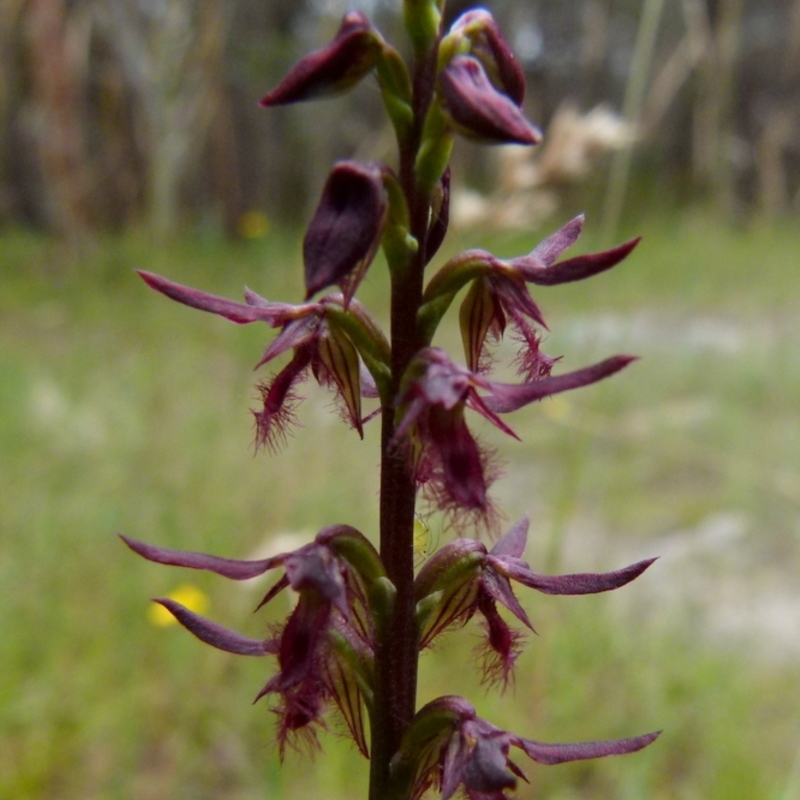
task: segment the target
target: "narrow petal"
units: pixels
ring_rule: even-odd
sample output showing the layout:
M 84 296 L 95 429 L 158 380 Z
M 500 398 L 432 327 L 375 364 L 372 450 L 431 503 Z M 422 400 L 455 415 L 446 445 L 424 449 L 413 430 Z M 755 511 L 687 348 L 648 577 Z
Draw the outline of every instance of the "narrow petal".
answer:
M 187 306 L 219 315 L 238 324 L 247 324 L 257 321 L 263 321 L 273 325 L 285 316 L 294 312 L 294 307 L 289 304 L 264 302 L 266 304 L 252 305 L 232 301 L 179 284 L 147 271 L 139 270 L 138 274 L 150 287 L 170 298 Z
M 525 257 L 514 259 L 509 262 L 528 282 L 540 285 L 555 285 L 589 278 L 613 267 L 626 258 L 641 241 L 641 237 L 636 237 L 612 249 L 596 253 L 579 256 L 556 263 L 551 266 L 545 266 L 535 258 Z
M 524 624 L 530 629 L 535 630 L 525 611 L 514 594 L 508 579 L 504 574 L 493 569 L 485 569 L 482 584 L 486 592 L 495 600 L 501 603 L 507 608 Z M 493 562 L 487 559 L 487 563 L 491 566 Z
M 163 564 L 210 571 L 233 580 L 246 580 L 260 575 L 281 564 L 286 556 L 281 555 L 261 560 L 235 560 L 202 553 L 153 546 L 122 535 L 119 537 L 135 552 L 148 560 Z
M 598 593 L 615 589 L 625 585 L 639 576 L 656 560 L 655 558 L 643 560 L 619 570 L 605 573 L 581 573 L 556 576 L 548 576 L 535 573 L 529 569 L 526 563 L 516 559 L 496 559 L 489 555 L 487 561 L 508 577 L 530 588 L 552 595 L 577 595 Z
M 574 218 L 553 234 L 544 240 L 529 254 L 529 258 L 537 261 L 544 266 L 550 266 L 560 257 L 562 253 L 576 242 L 582 231 L 585 218 L 582 214 Z
M 179 603 L 168 598 L 161 598 L 153 601 L 164 607 L 188 630 L 200 640 L 218 649 L 236 654 L 254 656 L 262 656 L 277 653 L 277 648 L 271 640 L 262 641 L 249 638 L 209 620 L 191 611 Z
M 259 610 L 268 603 L 284 589 L 290 585 L 288 577 L 284 574 L 280 578 L 267 592 L 254 610 L 254 612 Z
M 509 556 L 520 558 L 523 556 L 527 543 L 527 538 L 529 526 L 529 517 L 523 516 L 511 526 L 507 532 L 500 538 L 490 551 L 490 554 L 496 557 Z
M 314 313 L 305 317 L 292 320 L 286 324 L 281 332 L 272 341 L 254 368 L 255 370 L 291 349 L 296 349 L 309 342 L 315 338 L 320 324 L 320 317 Z
M 491 383 L 492 393 L 481 397 L 487 408 L 496 413 L 508 413 L 519 409 L 530 403 L 551 395 L 589 385 L 612 375 L 636 360 L 636 356 L 618 355 L 586 368 L 561 375 L 519 384 Z
M 512 742 L 522 749 L 533 760 L 541 764 L 552 765 L 579 760 L 631 753 L 642 749 L 652 743 L 662 733 L 659 731 L 635 737 L 615 740 L 578 743 L 550 744 L 540 742 L 519 737 Z

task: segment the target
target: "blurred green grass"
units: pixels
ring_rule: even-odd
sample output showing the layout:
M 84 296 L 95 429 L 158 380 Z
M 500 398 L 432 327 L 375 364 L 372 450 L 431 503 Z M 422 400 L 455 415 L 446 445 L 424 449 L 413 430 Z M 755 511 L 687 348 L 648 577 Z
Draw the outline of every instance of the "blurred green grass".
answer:
M 258 593 L 203 575 L 189 575 L 136 560 L 114 537 L 117 530 L 159 544 L 243 557 L 281 532 L 312 532 L 334 520 L 374 533 L 378 427 L 368 426 L 365 443 L 339 424 L 328 397 L 309 387 L 299 427 L 282 454 L 253 456 L 248 408 L 254 403 L 253 368 L 269 336 L 263 327 L 240 327 L 174 305 L 147 291 L 131 270 L 140 266 L 220 294 L 239 297 L 243 283 L 274 299 L 301 297 L 298 238 L 275 236 L 236 245 L 199 235 L 162 247 L 135 235 L 95 242 L 76 253 L 17 231 L 0 236 L 0 796 L 6 798 L 236 799 L 308 795 L 333 800 L 363 793 L 367 770 L 333 724 L 314 763 L 291 753 L 279 769 L 269 710 L 248 703 L 270 674 L 270 664 L 215 652 L 178 629 L 154 627 L 147 619 L 147 601 L 189 580 L 210 596 L 212 618 L 257 636 L 286 608 L 250 616 Z M 636 583 L 611 597 L 557 598 L 522 595 L 538 630 L 520 661 L 516 687 L 503 697 L 487 691 L 460 665 L 472 661 L 477 629 L 451 637 L 423 659 L 420 703 L 442 693 L 466 693 L 492 722 L 537 739 L 562 740 L 623 736 L 664 727 L 662 739 L 642 755 L 555 768 L 526 767 L 532 786 L 520 788 L 520 798 L 678 798 L 799 800 L 800 601 L 796 581 L 800 552 L 800 475 L 799 232 L 793 227 L 730 231 L 689 213 L 643 223 L 644 240 L 628 263 L 587 283 L 534 292 L 552 329 L 544 347 L 569 370 L 614 352 L 637 352 L 643 359 L 607 383 L 524 410 L 511 418 L 522 445 L 473 424 L 507 462 L 495 494 L 510 517 L 531 514 L 530 563 L 542 571 L 612 568 L 642 555 L 665 556 Z M 489 236 L 480 242 L 456 234 L 450 247 L 485 246 L 504 256 L 529 250 L 537 238 Z M 386 281 L 376 266 L 361 291 L 366 302 L 379 306 Z M 457 325 L 452 319 L 440 342 L 457 347 Z M 580 249 L 592 248 L 591 223 Z M 434 543 L 448 539 L 434 522 Z

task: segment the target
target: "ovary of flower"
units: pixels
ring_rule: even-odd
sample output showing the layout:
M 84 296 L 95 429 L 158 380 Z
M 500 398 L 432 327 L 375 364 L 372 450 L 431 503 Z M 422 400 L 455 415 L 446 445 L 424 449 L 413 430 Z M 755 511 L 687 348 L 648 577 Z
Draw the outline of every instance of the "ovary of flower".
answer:
M 209 599 L 207 595 L 195 586 L 190 584 L 182 584 L 167 595 L 167 597 L 179 603 L 195 613 L 202 614 L 207 611 L 209 604 Z M 166 608 L 159 604 L 155 603 L 148 608 L 148 618 L 151 623 L 160 627 L 165 627 L 176 624 L 176 619 Z

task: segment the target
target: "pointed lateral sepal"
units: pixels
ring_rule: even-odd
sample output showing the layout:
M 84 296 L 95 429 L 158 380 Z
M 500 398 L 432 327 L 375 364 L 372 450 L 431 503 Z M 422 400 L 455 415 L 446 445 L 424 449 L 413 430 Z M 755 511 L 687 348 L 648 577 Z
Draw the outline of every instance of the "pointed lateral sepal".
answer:
M 261 656 L 277 653 L 277 642 L 270 640 L 255 640 L 224 627 L 191 611 L 179 603 L 169 598 L 159 598 L 154 601 L 168 610 L 178 622 L 200 640 L 218 649 L 235 654 L 251 656 Z
M 554 765 L 579 760 L 583 760 L 631 753 L 641 750 L 657 739 L 662 731 L 657 731 L 647 734 L 624 739 L 578 743 L 549 744 L 518 737 L 518 746 L 533 760 L 544 765 Z
M 352 11 L 346 14 L 334 39 L 327 45 L 307 55 L 294 65 L 278 85 L 261 100 L 260 105 L 266 107 L 285 105 L 343 92 L 355 85 L 377 65 L 382 43 L 381 38 L 374 29 L 366 15 L 358 11 Z
M 240 560 L 224 558 L 197 552 L 158 547 L 144 543 L 120 534 L 120 537 L 130 549 L 150 561 L 163 564 L 210 571 L 233 580 L 246 580 L 261 575 L 282 563 L 282 556 L 259 560 Z
M 307 298 L 324 288 L 337 284 L 342 286 L 346 306 L 371 262 L 380 244 L 388 209 L 388 202 L 380 165 L 347 160 L 337 163 L 330 173 L 317 208 L 304 237 L 303 252 Z
M 603 573 L 580 573 L 557 576 L 542 575 L 532 571 L 522 559 L 508 558 L 496 559 L 490 554 L 487 560 L 502 574 L 526 586 L 550 595 L 578 595 L 598 593 L 617 589 L 631 582 L 644 572 L 656 559 L 654 558 L 643 560 L 619 570 Z
M 219 315 L 238 324 L 247 324 L 258 321 L 263 321 L 273 326 L 283 324 L 290 319 L 303 314 L 303 307 L 280 303 L 273 303 L 260 298 L 259 304 L 240 303 L 176 283 L 156 274 L 143 270 L 138 270 L 137 273 L 150 287 L 173 300 L 187 306 Z M 258 297 L 250 292 L 249 297 Z
M 546 266 L 534 258 L 525 256 L 513 259 L 508 262 L 527 282 L 545 286 L 561 284 L 585 279 L 601 273 L 615 266 L 627 257 L 641 241 L 641 237 L 636 237 L 614 248 L 601 252 L 582 255 Z
M 489 410 L 497 414 L 515 411 L 531 403 L 551 395 L 593 384 L 618 372 L 636 360 L 636 356 L 617 355 L 586 368 L 564 374 L 518 384 L 510 384 L 491 382 L 491 394 L 481 396 L 481 399 Z

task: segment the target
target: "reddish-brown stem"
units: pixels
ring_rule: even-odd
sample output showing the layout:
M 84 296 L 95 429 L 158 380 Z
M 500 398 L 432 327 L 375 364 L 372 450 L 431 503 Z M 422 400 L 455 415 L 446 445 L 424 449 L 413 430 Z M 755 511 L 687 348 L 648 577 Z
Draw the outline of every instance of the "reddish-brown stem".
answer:
M 378 646 L 376 657 L 377 682 L 372 720 L 371 745 L 370 800 L 385 800 L 391 796 L 389 765 L 415 712 L 417 672 L 419 650 L 416 626 L 413 585 L 414 577 L 413 533 L 416 487 L 407 457 L 392 444 L 395 429 L 393 408 L 385 408 L 382 417 L 380 503 L 380 553 L 389 578 L 397 590 L 393 617 Z M 420 144 L 425 115 L 432 99 L 435 76 L 435 47 L 429 57 L 416 64 L 414 71 L 414 128 L 412 136 L 400 148 L 400 177 L 410 214 L 410 231 L 420 245 L 407 270 L 392 274 L 391 299 L 391 330 L 393 397 L 397 394 L 401 377 L 412 358 L 422 345 L 416 321 L 417 312 L 422 300 L 423 274 L 426 263 L 426 242 L 430 200 L 418 191 L 414 174 L 414 165 Z

